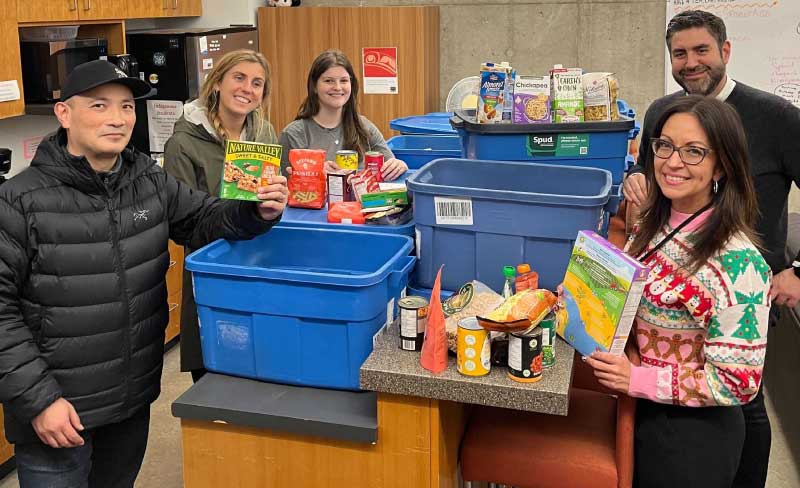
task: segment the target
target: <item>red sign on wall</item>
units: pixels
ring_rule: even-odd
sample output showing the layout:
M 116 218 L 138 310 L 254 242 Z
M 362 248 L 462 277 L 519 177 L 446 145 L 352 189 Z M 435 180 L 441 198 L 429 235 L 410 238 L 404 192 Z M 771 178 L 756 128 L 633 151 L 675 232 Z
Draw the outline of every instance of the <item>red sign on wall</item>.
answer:
M 386 47 L 382 48 L 362 48 L 362 57 L 364 88 L 364 94 L 398 94 L 398 86 L 397 47 Z

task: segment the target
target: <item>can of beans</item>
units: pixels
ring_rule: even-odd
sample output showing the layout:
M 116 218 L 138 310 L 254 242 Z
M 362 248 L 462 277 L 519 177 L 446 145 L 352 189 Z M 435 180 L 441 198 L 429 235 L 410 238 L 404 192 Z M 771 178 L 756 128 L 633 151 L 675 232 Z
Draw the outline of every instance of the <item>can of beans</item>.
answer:
M 540 323 L 542 330 L 542 368 L 548 368 L 554 365 L 555 361 L 556 320 L 555 313 L 550 312 Z
M 377 182 L 383 182 L 382 172 L 382 168 L 384 163 L 384 157 L 382 153 L 375 151 L 369 151 L 365 153 L 365 168 L 371 172 L 375 177 Z
M 509 338 L 508 367 L 509 369 L 508 376 L 513 380 L 520 382 L 535 382 L 541 380 L 542 370 L 542 328 L 538 326 L 531 331 L 526 333 L 510 333 Z
M 418 296 L 408 296 L 398 300 L 400 331 L 400 348 L 404 350 L 413 351 L 420 351 L 422 347 L 427 322 L 429 302 L 426 298 Z
M 468 317 L 459 321 L 457 333 L 457 369 L 460 374 L 467 376 L 481 376 L 489 373 L 491 366 L 490 358 L 491 354 L 490 336 L 488 331 L 482 328 L 478 323 L 476 317 Z
M 347 170 L 358 170 L 358 165 L 359 157 L 357 152 L 352 150 L 340 150 L 336 152 L 335 162 L 340 169 Z

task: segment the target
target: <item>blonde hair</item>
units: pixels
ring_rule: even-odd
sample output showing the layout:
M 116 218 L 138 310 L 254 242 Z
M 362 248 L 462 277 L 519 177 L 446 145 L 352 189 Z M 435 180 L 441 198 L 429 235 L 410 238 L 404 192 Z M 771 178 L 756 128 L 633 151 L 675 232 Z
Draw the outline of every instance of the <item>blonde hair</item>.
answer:
M 209 121 L 216 131 L 222 145 L 231 135 L 226 133 L 219 115 L 219 94 L 216 87 L 230 70 L 238 64 L 247 62 L 259 64 L 265 72 L 263 95 L 260 106 L 252 112 L 256 139 L 260 134 L 262 128 L 269 119 L 271 83 L 270 67 L 268 61 L 261 53 L 246 48 L 228 53 L 220 60 L 209 74 L 204 82 L 198 98 L 207 111 Z

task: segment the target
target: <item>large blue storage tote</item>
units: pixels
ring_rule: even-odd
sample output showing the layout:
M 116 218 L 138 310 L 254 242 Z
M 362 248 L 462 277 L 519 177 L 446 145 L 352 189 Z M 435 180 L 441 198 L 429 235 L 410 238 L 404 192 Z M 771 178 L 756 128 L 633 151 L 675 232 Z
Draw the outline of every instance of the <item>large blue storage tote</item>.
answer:
M 403 134 L 455 135 L 456 131 L 450 126 L 450 118 L 454 114 L 451 112 L 436 112 L 423 115 L 418 115 L 393 119 L 390 122 L 390 128 Z
M 462 157 L 466 159 L 517 161 L 530 161 L 581 166 L 605 169 L 611 172 L 613 184 L 622 184 L 626 167 L 625 159 L 628 153 L 628 134 L 634 127 L 634 120 L 625 117 L 618 121 L 538 124 L 477 124 L 474 111 L 456 112 L 450 120 L 453 127 L 457 130 L 462 142 Z
M 193 273 L 194 294 L 197 305 L 204 365 L 209 371 L 271 381 L 308 386 L 359 390 L 359 368 L 372 350 L 374 335 L 389 321 L 396 317 L 396 303 L 405 288 L 416 258 L 408 255 L 413 242 L 409 237 L 327 229 L 305 229 L 276 226 L 269 232 L 252 240 L 235 242 L 219 240 L 191 254 L 186 260 L 186 268 Z
M 540 286 L 552 289 L 562 281 L 575 238 L 579 230 L 603 230 L 612 186 L 611 173 L 602 169 L 534 163 L 440 159 L 427 164 L 408 179 L 407 184 L 414 197 L 413 209 L 416 223 L 418 263 L 412 281 L 421 288 L 432 288 L 438 268 L 444 263 L 441 289 L 456 290 L 466 282 L 476 279 L 497 290 L 502 290 L 503 266 L 527 263 L 539 274 Z
M 418 169 L 432 160 L 442 158 L 459 158 L 462 152 L 460 139 L 456 134 L 451 135 L 401 135 L 390 138 L 387 142 L 389 148 L 397 158 L 403 160 L 410 169 Z

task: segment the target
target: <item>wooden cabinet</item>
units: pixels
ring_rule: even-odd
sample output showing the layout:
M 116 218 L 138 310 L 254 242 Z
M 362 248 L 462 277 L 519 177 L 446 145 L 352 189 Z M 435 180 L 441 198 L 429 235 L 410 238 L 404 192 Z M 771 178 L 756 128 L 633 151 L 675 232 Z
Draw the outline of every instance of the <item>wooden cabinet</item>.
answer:
M 128 0 L 127 9 L 127 18 L 177 17 L 186 16 L 200 16 L 202 13 L 202 0 Z
M 126 0 L 25 0 L 18 3 L 17 13 L 19 22 L 41 22 L 64 21 L 93 20 L 106 20 L 123 18 L 126 8 Z
M 14 454 L 14 450 L 13 446 L 6 441 L 4 429 L 4 415 L 2 406 L 0 406 L 0 466 L 4 465 L 8 460 L 12 458 Z M 0 479 L 2 479 L 2 469 L 0 469 Z
M 183 264 L 184 258 L 184 249 L 170 240 L 169 245 L 170 262 L 166 277 L 169 312 L 169 323 L 166 330 L 165 342 L 169 342 L 180 334 L 180 323 L 182 296 Z
M 21 62 L 20 58 L 19 41 L 16 16 L 17 0 L 0 0 L 0 82 L 9 81 L 15 81 L 20 89 L 20 99 L 15 101 L 0 102 L 0 119 L 23 114 L 24 110 L 22 87 Z

